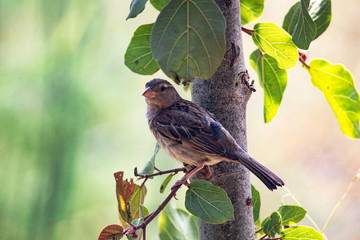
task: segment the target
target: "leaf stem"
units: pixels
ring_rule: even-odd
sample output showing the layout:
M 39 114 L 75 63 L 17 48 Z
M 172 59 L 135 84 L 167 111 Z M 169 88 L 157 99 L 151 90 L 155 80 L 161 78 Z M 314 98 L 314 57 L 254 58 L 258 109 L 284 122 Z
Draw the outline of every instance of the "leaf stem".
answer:
M 254 30 L 246 28 L 242 26 L 241 25 L 241 30 L 251 36 L 254 31 Z
M 157 209 L 145 218 L 144 217 L 144 222 L 137 226 L 128 228 L 129 229 L 124 230 L 123 234 L 125 235 L 130 234 L 134 234 L 138 229 L 142 229 L 143 231 L 143 237 L 145 237 L 145 233 L 146 227 L 164 208 L 169 202 L 176 194 L 176 193 L 185 182 L 192 176 L 199 171 L 204 168 L 206 162 L 202 162 L 200 165 L 194 168 L 190 171 L 186 173 L 183 177 L 172 186 L 171 191 L 164 201 L 159 205 Z M 174 172 L 185 171 L 185 168 L 177 168 L 179 169 L 174 169 L 166 171 L 162 171 L 160 172 L 164 174 Z M 150 174 L 154 176 L 158 175 L 162 175 L 160 174 Z M 147 179 L 150 175 L 146 175 Z
M 264 229 L 262 227 L 260 228 L 259 229 L 254 232 L 257 233 L 258 233 L 262 231 Z
M 300 51 L 298 51 L 299 53 L 299 60 L 303 65 L 304 66 L 308 69 L 310 69 L 310 67 L 306 62 L 306 58 L 307 58 L 306 54 Z

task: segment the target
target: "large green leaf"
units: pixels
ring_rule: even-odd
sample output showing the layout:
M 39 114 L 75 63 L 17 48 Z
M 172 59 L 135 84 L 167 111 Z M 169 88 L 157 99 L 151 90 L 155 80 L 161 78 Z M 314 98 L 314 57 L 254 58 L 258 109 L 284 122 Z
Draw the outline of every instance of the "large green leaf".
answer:
M 160 147 L 159 147 L 158 143 L 156 143 L 154 152 L 150 159 L 148 161 L 143 168 L 139 173 L 141 175 L 148 175 L 153 173 L 154 171 L 156 155 L 157 155 Z
M 197 77 L 207 79 L 212 76 L 222 61 L 225 51 L 225 20 L 219 8 L 213 0 L 171 0 L 162 10 L 159 15 L 153 28 L 151 36 L 151 48 L 155 59 L 165 74 L 177 81 L 183 79 L 187 81 Z
M 220 187 L 214 185 L 204 180 L 193 180 L 190 185 L 190 189 L 186 193 L 185 206 L 188 211 L 196 216 L 200 218 L 204 221 L 214 224 L 218 224 L 223 223 L 227 221 L 234 220 L 234 210 L 232 204 L 225 191 L 225 190 Z
M 282 205 L 278 210 L 279 214 L 280 213 L 283 225 L 292 225 L 299 222 L 304 218 L 306 214 L 306 210 L 299 206 L 291 205 Z
M 276 211 L 275 211 L 261 223 L 261 225 L 263 228 L 263 232 L 268 235 L 268 236 L 273 237 L 277 234 L 280 234 L 282 228 L 281 221 L 281 215 Z
M 259 50 L 255 50 L 250 56 L 250 65 L 254 68 L 258 75 L 261 87 L 264 89 L 264 119 L 266 123 L 270 122 L 276 114 L 280 105 L 282 99 L 283 93 L 286 87 L 287 83 L 287 74 L 286 70 L 279 68 L 276 60 L 267 54 L 262 54 Z
M 244 25 L 246 24 L 254 21 L 260 17 L 263 11 L 264 7 L 264 0 L 240 0 L 241 12 L 241 24 Z
M 146 75 L 151 75 L 155 73 L 159 68 L 157 64 L 154 59 L 151 51 L 150 42 L 151 31 L 154 24 L 145 24 L 147 25 L 142 25 L 135 31 L 130 43 L 127 49 L 125 56 L 125 65 L 131 70 L 136 73 Z
M 310 0 L 310 4 L 308 10 L 309 13 L 316 26 L 316 34 L 315 38 L 319 37 L 327 28 L 329 25 L 332 17 L 331 12 L 331 0 Z
M 157 10 L 161 11 L 163 7 L 167 6 L 165 5 L 170 1 L 168 0 L 150 0 L 150 2 Z
M 132 0 L 131 4 L 130 5 L 130 11 L 128 16 L 127 19 L 132 18 L 134 18 L 139 14 L 145 9 L 145 5 L 147 1 L 148 0 Z
M 199 239 L 198 220 L 195 216 L 191 215 L 185 211 L 180 209 L 176 209 L 175 204 L 171 201 L 160 214 L 158 224 L 159 222 L 159 236 L 160 240 L 167 240 L 169 239 L 174 240 L 195 239 L 193 240 Z
M 260 216 L 260 209 L 261 203 L 260 194 L 258 190 L 252 185 L 251 184 L 252 200 L 253 210 L 253 214 L 254 222 L 257 222 L 259 220 Z
M 293 67 L 296 65 L 298 58 L 298 51 L 296 46 L 293 42 L 290 35 L 285 31 L 279 27 L 275 24 L 270 22 L 265 22 L 263 23 L 259 23 L 254 26 L 254 31 L 252 36 L 254 43 L 258 46 L 261 51 L 266 53 L 273 57 L 278 62 L 278 66 L 283 69 L 288 69 Z
M 286 15 L 283 22 L 283 27 L 292 37 L 293 42 L 301 49 L 308 49 L 310 44 L 316 35 L 316 26 L 309 14 L 308 9 L 309 4 L 309 0 L 301 0 L 301 2 L 297 2 L 289 11 Z
M 323 240 L 323 238 L 321 234 L 312 228 L 311 227 L 299 226 L 295 226 L 286 229 L 281 232 L 281 239 L 284 240 Z
M 340 125 L 340 127 L 344 134 L 352 138 L 360 138 L 360 128 L 359 124 L 360 120 L 360 98 L 358 93 L 355 88 L 353 78 L 350 72 L 345 69 L 343 65 L 334 65 L 322 59 L 315 59 L 310 62 L 310 67 L 308 70 L 311 76 L 312 84 L 317 87 L 322 91 L 336 116 Z

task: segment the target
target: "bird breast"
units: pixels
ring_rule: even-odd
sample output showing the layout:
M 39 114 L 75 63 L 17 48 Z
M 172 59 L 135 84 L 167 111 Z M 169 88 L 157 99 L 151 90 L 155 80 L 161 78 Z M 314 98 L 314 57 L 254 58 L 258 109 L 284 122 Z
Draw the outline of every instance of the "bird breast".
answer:
M 222 161 L 224 159 L 220 157 L 215 155 L 211 155 L 195 150 L 191 145 L 184 141 L 183 142 L 179 141 L 174 141 L 160 136 L 157 132 L 153 131 L 154 135 L 157 140 L 159 144 L 164 150 L 167 154 L 167 155 L 183 164 L 186 164 L 192 166 L 198 166 L 201 162 L 205 161 L 207 165 L 212 165 Z

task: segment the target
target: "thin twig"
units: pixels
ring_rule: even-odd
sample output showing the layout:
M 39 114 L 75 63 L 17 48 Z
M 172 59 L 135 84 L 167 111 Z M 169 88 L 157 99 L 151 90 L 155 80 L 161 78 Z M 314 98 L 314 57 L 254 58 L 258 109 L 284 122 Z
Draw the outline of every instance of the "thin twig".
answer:
M 175 195 L 176 193 L 185 182 L 192 176 L 199 171 L 204 168 L 206 162 L 202 162 L 201 164 L 185 174 L 180 180 L 175 183 L 171 189 L 171 191 L 164 201 L 159 205 L 157 209 L 145 218 L 144 217 L 144 222 L 137 226 L 124 230 L 123 234 L 125 235 L 130 234 L 136 234 L 137 229 L 142 229 L 145 233 L 146 227 L 159 213 L 160 213 L 169 202 Z M 174 172 L 175 169 L 167 171 L 162 171 L 164 174 L 164 172 L 171 173 L 169 172 Z M 179 168 L 178 171 L 184 171 L 182 170 L 186 168 Z M 143 232 L 143 236 L 145 236 L 144 233 Z M 149 176 L 148 174 L 147 177 Z
M 262 227 L 260 228 L 259 229 L 255 231 L 255 234 L 260 232 L 264 229 Z
M 265 238 L 266 236 L 267 238 L 267 234 L 266 234 L 260 238 L 260 240 L 264 240 Z
M 145 178 L 145 179 L 140 186 L 141 190 L 142 188 L 146 182 L 149 178 Z
M 359 168 L 354 178 L 350 184 L 349 185 L 345 192 L 342 196 L 341 198 L 335 206 L 331 212 L 328 218 L 321 231 L 321 233 L 323 233 L 332 217 L 339 206 L 343 201 L 348 194 L 353 185 L 357 179 L 358 178 L 360 177 L 360 168 Z
M 144 227 L 143 230 L 143 240 L 146 240 L 146 227 Z
M 177 168 L 164 171 L 159 171 L 158 169 L 158 172 L 153 174 L 141 175 L 143 174 L 138 174 L 135 176 L 140 178 L 138 179 L 142 179 L 144 178 L 146 179 L 151 177 L 158 176 L 170 173 L 178 174 L 176 173 L 181 172 L 185 172 L 186 170 L 186 168 L 184 167 L 180 167 L 182 168 Z

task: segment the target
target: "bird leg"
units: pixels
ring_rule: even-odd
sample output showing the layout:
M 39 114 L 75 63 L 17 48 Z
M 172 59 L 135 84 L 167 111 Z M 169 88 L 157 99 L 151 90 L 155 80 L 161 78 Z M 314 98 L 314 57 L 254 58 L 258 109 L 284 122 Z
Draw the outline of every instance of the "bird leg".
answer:
M 211 170 L 209 166 L 210 165 L 205 165 L 205 166 L 200 172 L 201 176 L 207 180 L 209 180 L 212 174 Z

